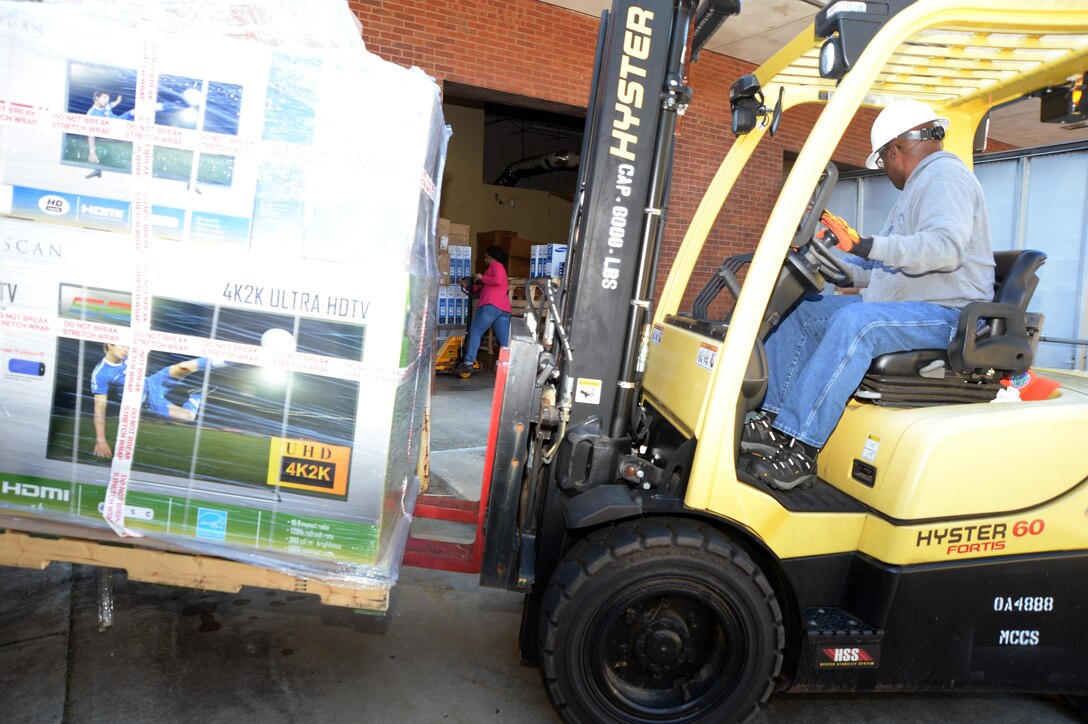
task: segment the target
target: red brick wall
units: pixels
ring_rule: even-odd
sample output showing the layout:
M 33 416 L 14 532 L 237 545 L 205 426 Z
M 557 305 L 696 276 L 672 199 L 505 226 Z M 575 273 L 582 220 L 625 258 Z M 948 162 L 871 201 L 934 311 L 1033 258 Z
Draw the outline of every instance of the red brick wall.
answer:
M 584 107 L 588 100 L 598 20 L 534 0 L 350 0 L 350 6 L 363 24 L 363 37 L 369 50 L 386 59 L 407 66 L 418 66 L 441 82 L 449 81 Z M 678 145 L 658 282 L 658 292 L 702 194 L 731 144 L 728 91 L 733 80 L 754 67 L 748 63 L 705 51 L 691 70 L 690 81 L 696 95 L 682 123 L 682 135 Z M 819 110 L 799 107 L 786 115 L 777 138 L 764 140 L 751 163 L 758 163 L 763 172 L 735 189 L 712 232 L 705 267 L 697 269 L 688 294 L 690 300 L 725 256 L 752 250 L 781 186 L 784 153 L 798 151 Z M 868 153 L 868 119 L 850 129 L 834 156 L 836 161 L 860 167 Z

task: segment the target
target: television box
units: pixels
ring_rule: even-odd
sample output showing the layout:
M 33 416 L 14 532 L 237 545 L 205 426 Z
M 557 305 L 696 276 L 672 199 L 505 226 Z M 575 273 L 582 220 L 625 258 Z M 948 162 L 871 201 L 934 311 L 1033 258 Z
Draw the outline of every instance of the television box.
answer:
M 565 275 L 568 252 L 568 246 L 564 244 L 549 244 L 544 246 L 541 258 L 541 276 L 557 278 L 562 279 Z
M 449 274 L 450 280 L 446 283 L 453 283 L 458 280 L 462 273 L 461 269 L 462 259 L 459 252 L 459 248 L 451 244 L 447 249 L 449 256 Z
M 451 244 L 449 248 L 451 256 L 451 281 L 456 282 L 463 278 L 472 276 L 472 250 L 470 246 L 464 245 L 457 245 Z
M 531 246 L 530 263 L 530 276 L 534 278 L 554 277 L 561 278 L 565 275 L 568 246 L 561 244 L 535 244 Z
M 438 324 L 443 325 L 448 325 L 452 324 L 451 300 L 453 287 L 450 285 L 443 285 L 439 287 L 438 306 Z
M 395 579 L 414 499 L 423 405 L 428 395 L 438 282 L 434 234 L 446 139 L 437 85 L 420 71 L 401 68 L 366 52 L 343 0 L 312 0 L 301 14 L 295 2 L 264 0 L 246 11 L 244 3 L 177 14 L 178 3 L 129 4 L 123 14 L 109 1 L 0 4 L 0 248 L 0 524 L 25 521 L 114 538 L 266 565 L 295 575 L 387 587 Z M 396 111 L 375 112 L 392 86 L 398 89 Z

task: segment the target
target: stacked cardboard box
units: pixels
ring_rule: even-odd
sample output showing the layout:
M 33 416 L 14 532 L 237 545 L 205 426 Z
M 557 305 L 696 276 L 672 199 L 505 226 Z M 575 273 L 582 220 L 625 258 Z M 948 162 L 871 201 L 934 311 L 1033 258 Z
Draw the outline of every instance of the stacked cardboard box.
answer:
M 448 234 L 450 244 L 458 246 L 471 246 L 470 229 L 469 225 L 465 224 L 450 222 Z
M 437 262 L 441 285 L 455 284 L 463 277 L 471 276 L 473 272 L 472 261 L 472 250 L 469 225 L 452 222 L 444 218 L 439 218 L 437 230 Z
M 470 226 L 453 222 L 441 217 L 438 221 L 438 231 L 437 235 L 438 251 L 437 259 L 440 282 L 438 301 L 438 323 L 441 327 L 462 326 L 466 323 L 470 301 L 468 295 L 461 286 L 460 280 L 473 275 L 472 248 L 469 242 Z M 440 329 L 438 333 L 440 337 L 448 335 L 449 330 Z
M 528 277 L 530 273 L 531 249 L 533 241 L 519 237 L 517 232 L 506 230 L 494 230 L 478 233 L 476 241 L 476 271 L 480 272 L 484 271 L 483 263 L 484 254 L 489 246 L 495 245 L 502 249 L 508 256 L 508 261 L 506 265 L 507 274 L 511 277 Z
M 253 562 L 297 575 L 388 587 L 395 578 L 418 482 L 414 478 L 423 408 L 429 388 L 438 281 L 434 235 L 446 140 L 437 85 L 421 72 L 392 65 L 365 51 L 344 0 L 309 0 L 304 13 L 290 0 L 229 4 L 106 0 L 36 3 L 0 1 L 0 296 L 0 400 L 0 527 L 71 532 Z M 395 109 L 385 103 L 390 87 L 398 89 Z

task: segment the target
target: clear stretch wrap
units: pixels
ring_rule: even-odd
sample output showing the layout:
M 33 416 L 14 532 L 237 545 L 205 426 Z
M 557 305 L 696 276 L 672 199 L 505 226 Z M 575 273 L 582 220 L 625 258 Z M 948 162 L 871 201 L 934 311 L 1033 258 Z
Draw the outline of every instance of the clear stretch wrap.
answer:
M 419 482 L 414 478 L 430 374 L 438 273 L 432 249 L 447 138 L 437 85 L 417 69 L 407 70 L 367 53 L 345 0 L 203 2 L 94 0 L 39 3 L 0 1 L 0 526 L 86 537 L 225 557 L 301 576 L 382 588 L 394 583 Z

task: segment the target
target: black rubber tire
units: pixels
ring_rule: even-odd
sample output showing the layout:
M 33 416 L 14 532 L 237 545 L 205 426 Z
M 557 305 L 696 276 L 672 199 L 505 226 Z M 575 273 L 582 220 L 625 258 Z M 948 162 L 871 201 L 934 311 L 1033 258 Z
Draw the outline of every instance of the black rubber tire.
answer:
M 751 558 L 713 527 L 686 519 L 642 519 L 594 532 L 572 548 L 556 570 L 543 599 L 539 625 L 541 670 L 552 702 L 566 721 L 593 724 L 609 722 L 729 722 L 748 720 L 769 697 L 782 664 L 785 634 L 780 607 L 770 584 Z

